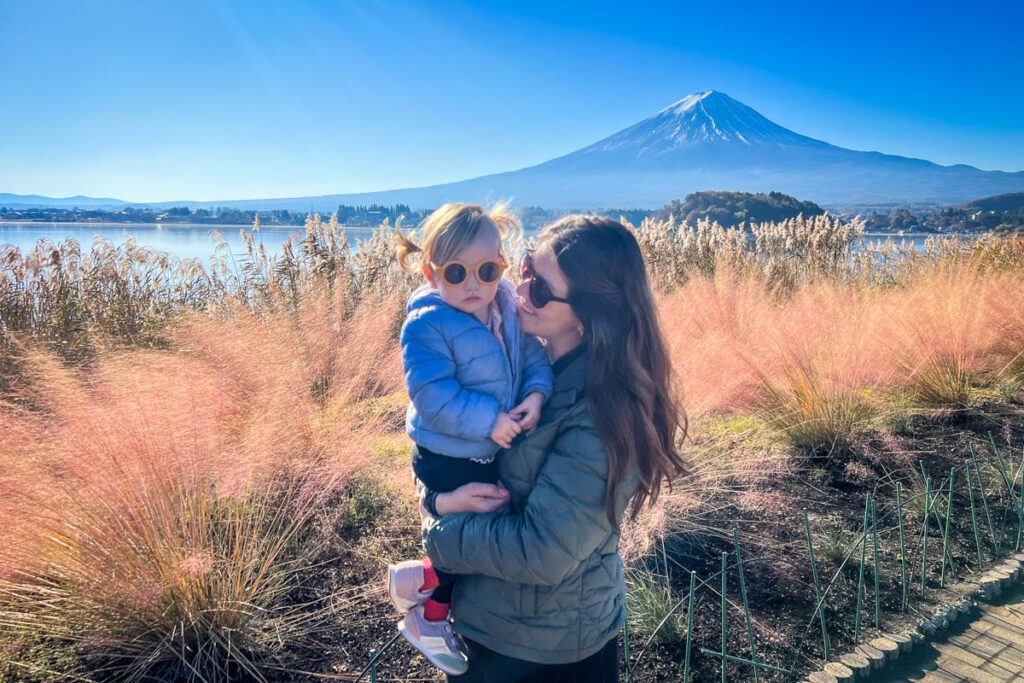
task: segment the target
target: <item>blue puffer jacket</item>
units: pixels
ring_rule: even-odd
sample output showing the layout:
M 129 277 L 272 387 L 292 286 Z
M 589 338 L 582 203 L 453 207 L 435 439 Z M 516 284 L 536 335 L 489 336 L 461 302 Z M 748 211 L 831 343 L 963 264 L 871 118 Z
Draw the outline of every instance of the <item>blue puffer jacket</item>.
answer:
M 437 453 L 452 457 L 491 459 L 500 447 L 489 438 L 500 412 L 507 412 L 531 392 L 537 391 L 548 397 L 552 390 L 552 374 L 545 350 L 536 338 L 521 332 L 515 288 L 508 280 L 500 280 L 496 298 L 502 317 L 504 339 L 509 352 L 508 361 L 495 335 L 474 316 L 446 304 L 436 290 L 424 285 L 411 296 L 401 335 L 404 369 L 410 401 L 406 424 L 409 435 L 415 443 Z

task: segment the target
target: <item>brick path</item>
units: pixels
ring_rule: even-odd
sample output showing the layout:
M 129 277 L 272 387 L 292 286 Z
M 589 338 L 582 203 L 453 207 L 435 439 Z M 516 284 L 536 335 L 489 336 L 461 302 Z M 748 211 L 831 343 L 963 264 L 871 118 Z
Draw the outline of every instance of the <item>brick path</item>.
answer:
M 948 683 L 964 681 L 983 683 L 1001 683 L 1009 681 L 1024 681 L 1024 588 L 1019 587 L 1010 591 L 994 604 L 982 606 L 972 622 L 969 617 L 963 617 L 963 625 L 955 625 L 944 639 L 933 644 L 921 646 L 922 653 L 914 656 L 904 663 L 898 663 L 894 670 L 883 674 L 884 680 L 897 682 L 916 681 L 927 683 Z

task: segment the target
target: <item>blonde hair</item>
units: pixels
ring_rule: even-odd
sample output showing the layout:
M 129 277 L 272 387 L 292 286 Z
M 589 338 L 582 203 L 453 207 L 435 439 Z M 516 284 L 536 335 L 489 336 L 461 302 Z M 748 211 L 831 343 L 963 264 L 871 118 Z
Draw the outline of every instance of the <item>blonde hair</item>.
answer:
M 418 246 L 396 226 L 396 258 L 401 268 L 408 272 L 415 270 L 417 265 L 421 268 L 444 263 L 455 258 L 457 254 L 472 243 L 483 230 L 492 229 L 499 238 L 499 250 L 505 241 L 520 231 L 521 227 L 518 220 L 510 210 L 507 203 L 499 203 L 488 210 L 478 204 L 449 203 L 443 205 L 429 215 L 420 226 L 422 233 L 422 243 Z

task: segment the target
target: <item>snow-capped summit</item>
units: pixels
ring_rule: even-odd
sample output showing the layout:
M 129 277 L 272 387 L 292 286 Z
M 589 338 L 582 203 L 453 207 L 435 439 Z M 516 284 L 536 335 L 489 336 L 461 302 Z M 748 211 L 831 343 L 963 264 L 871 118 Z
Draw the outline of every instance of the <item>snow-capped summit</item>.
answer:
M 720 91 L 710 90 L 689 95 L 631 126 L 586 147 L 530 167 L 439 185 L 364 193 L 238 202 L 187 203 L 192 207 L 228 205 L 256 209 L 332 210 L 340 204 L 407 204 L 416 209 L 435 207 L 446 201 L 477 202 L 511 199 L 519 206 L 574 209 L 609 207 L 655 208 L 694 191 L 711 189 L 756 192 L 779 191 L 826 205 L 919 202 L 954 203 L 980 197 L 1024 190 L 1024 172 L 983 171 L 966 165 L 942 166 L 924 160 L 843 148 L 790 131 Z
M 733 143 L 743 145 L 766 143 L 827 146 L 826 143 L 795 133 L 772 122 L 753 109 L 718 91 L 711 90 L 704 92 L 691 94 L 657 112 L 653 116 L 579 151 L 584 153 L 609 152 L 631 148 L 637 156 L 655 155 L 709 143 Z

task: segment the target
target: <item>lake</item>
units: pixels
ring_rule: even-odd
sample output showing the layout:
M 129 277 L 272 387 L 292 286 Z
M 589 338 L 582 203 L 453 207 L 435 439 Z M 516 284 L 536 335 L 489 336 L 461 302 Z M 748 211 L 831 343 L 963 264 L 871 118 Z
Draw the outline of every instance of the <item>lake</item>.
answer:
M 210 232 L 218 230 L 227 241 L 233 254 L 240 255 L 246 252 L 238 231 L 244 226 L 193 224 L 77 223 L 8 222 L 0 222 L 0 244 L 13 244 L 24 253 L 33 248 L 38 240 L 44 238 L 57 242 L 70 237 L 82 244 L 83 251 L 87 251 L 95 237 L 102 237 L 118 245 L 124 242 L 127 236 L 132 235 L 139 245 L 168 253 L 180 259 L 196 258 L 205 264 L 214 253 L 215 242 Z M 276 254 L 289 234 L 304 235 L 304 226 L 269 227 L 264 225 L 259 232 L 268 254 Z M 348 227 L 347 233 L 350 244 L 354 247 L 357 239 L 366 239 L 373 228 L 365 227 Z M 922 249 L 928 234 L 915 233 L 893 237 L 897 242 L 902 239 L 913 243 L 918 251 Z M 884 239 L 889 235 L 865 234 L 864 238 L 869 240 Z
M 180 259 L 196 258 L 205 264 L 214 253 L 216 242 L 211 233 L 218 230 L 228 243 L 232 254 L 245 255 L 245 247 L 240 236 L 241 228 L 251 229 L 251 226 L 194 224 L 77 223 L 0 222 L 0 244 L 13 244 L 24 253 L 32 249 L 39 239 L 45 238 L 57 243 L 71 237 L 79 242 L 84 252 L 88 251 L 95 237 L 102 237 L 117 245 L 122 244 L 129 235 L 133 236 L 137 244 L 170 254 Z M 277 254 L 288 235 L 304 236 L 305 226 L 263 226 L 259 232 L 268 254 Z M 351 227 L 346 229 L 349 242 L 354 248 L 357 239 L 369 237 L 372 227 Z

